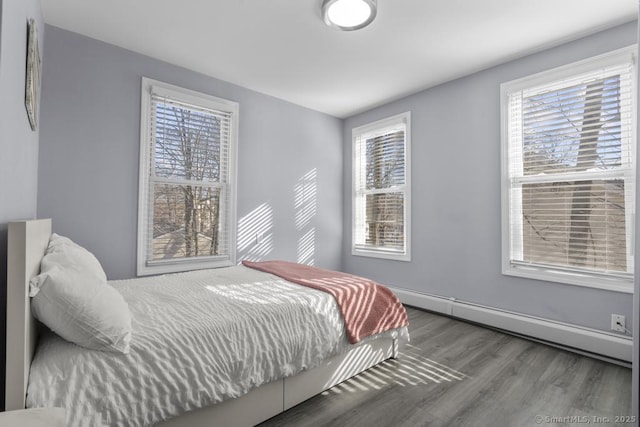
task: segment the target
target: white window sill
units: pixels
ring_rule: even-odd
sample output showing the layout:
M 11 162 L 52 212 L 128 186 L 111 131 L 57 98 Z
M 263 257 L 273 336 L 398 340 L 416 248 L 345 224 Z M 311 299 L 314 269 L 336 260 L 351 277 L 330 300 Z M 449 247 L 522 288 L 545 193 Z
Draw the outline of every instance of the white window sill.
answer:
M 584 274 L 573 272 L 555 270 L 542 267 L 528 266 L 516 266 L 510 265 L 503 268 L 502 274 L 506 275 L 546 281 L 571 285 L 587 287 L 617 292 L 633 294 L 634 288 L 634 284 L 633 279 L 629 279 L 613 276 Z
M 406 252 L 395 252 L 379 250 L 371 249 L 352 248 L 352 255 L 357 256 L 385 259 L 401 261 L 410 262 L 411 260 L 410 254 Z
M 224 259 L 201 258 L 173 260 L 162 260 L 154 261 L 150 263 L 146 263 L 142 265 L 138 265 L 137 272 L 137 276 L 144 276 L 162 274 L 182 272 L 194 270 L 215 268 L 228 267 L 236 264 L 232 261 L 225 257 Z

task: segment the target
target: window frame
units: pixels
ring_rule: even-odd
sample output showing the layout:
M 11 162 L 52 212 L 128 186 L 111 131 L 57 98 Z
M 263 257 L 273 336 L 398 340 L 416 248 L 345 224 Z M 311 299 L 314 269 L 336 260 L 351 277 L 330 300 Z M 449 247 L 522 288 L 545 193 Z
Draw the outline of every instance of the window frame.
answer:
M 141 89 L 141 101 L 139 167 L 137 246 L 137 275 L 141 276 L 231 266 L 236 265 L 237 181 L 237 158 L 239 103 L 148 78 L 142 76 Z M 146 230 L 152 226 L 151 210 L 149 200 L 151 189 L 151 175 L 152 145 L 150 129 L 152 125 L 152 95 L 155 91 L 178 101 L 230 114 L 228 153 L 227 188 L 228 195 L 223 227 L 228 235 L 228 255 L 214 256 L 203 256 L 147 262 L 147 254 L 150 247 Z
M 403 113 L 372 122 L 352 129 L 352 235 L 351 250 L 352 255 L 410 262 L 411 258 L 411 111 Z M 360 247 L 356 244 L 358 228 L 357 220 L 358 192 L 358 181 L 357 176 L 358 165 L 357 146 L 359 138 L 364 135 L 383 131 L 388 128 L 404 124 L 405 130 L 404 153 L 405 166 L 405 185 L 391 188 L 396 192 L 401 189 L 404 196 L 403 202 L 404 226 L 404 251 L 392 250 L 374 246 Z
M 630 206 L 625 205 L 625 223 L 627 238 L 627 263 L 630 273 L 604 272 L 579 272 L 561 266 L 525 265 L 511 259 L 512 250 L 511 231 L 511 180 L 509 176 L 510 149 L 509 132 L 510 123 L 509 118 L 510 96 L 513 92 L 524 90 L 546 84 L 551 84 L 599 69 L 628 63 L 632 65 L 631 92 L 631 118 L 622 126 L 630 126 L 630 142 L 627 153 L 622 154 L 631 162 L 631 171 L 622 168 L 624 172 L 613 173 L 607 170 L 600 172 L 580 172 L 568 173 L 563 178 L 567 180 L 584 179 L 606 179 L 613 175 L 623 177 L 625 184 L 629 181 L 635 184 L 637 167 L 635 161 L 637 146 L 635 117 L 637 105 L 636 94 L 636 58 L 637 44 L 607 53 L 504 83 L 500 85 L 501 113 L 501 196 L 502 218 L 501 222 L 502 240 L 502 274 L 506 275 L 627 293 L 633 293 L 634 270 L 635 212 L 637 201 L 633 190 L 625 190 L 625 194 L 631 197 Z

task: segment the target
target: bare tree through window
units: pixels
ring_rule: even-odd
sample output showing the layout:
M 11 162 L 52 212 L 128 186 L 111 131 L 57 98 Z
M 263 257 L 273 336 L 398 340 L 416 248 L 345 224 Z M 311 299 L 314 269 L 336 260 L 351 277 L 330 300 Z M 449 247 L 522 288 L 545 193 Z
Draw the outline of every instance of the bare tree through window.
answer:
M 622 155 L 620 105 L 620 80 L 617 75 L 529 96 L 523 98 L 523 175 L 531 179 L 522 185 L 523 243 L 524 261 L 539 263 L 581 267 L 609 271 L 627 271 L 627 264 L 625 195 L 624 180 L 611 173 L 606 179 L 593 179 L 593 172 L 620 170 Z
M 179 258 L 218 255 L 220 248 L 220 233 L 221 199 L 224 195 L 224 165 L 221 161 L 223 132 L 221 117 L 212 112 L 165 100 L 154 102 L 155 139 L 153 165 L 155 176 L 153 192 L 153 259 Z
M 239 103 L 143 77 L 141 87 L 141 129 L 138 210 L 137 258 L 137 275 L 156 274 L 236 265 L 236 228 L 235 213 L 236 187 L 235 180 Z
M 359 254 L 405 260 L 410 259 L 409 213 L 410 193 L 409 180 L 410 160 L 409 156 L 410 138 L 410 113 L 408 112 L 353 129 L 354 141 L 354 253 Z
M 366 243 L 374 246 L 400 249 L 404 248 L 404 196 L 403 192 L 386 191 L 395 187 L 405 185 L 405 164 L 404 131 L 396 131 L 391 133 L 371 138 L 366 140 L 366 188 L 375 192 L 366 195 L 366 216 L 367 234 Z M 375 190 L 383 191 L 376 194 Z

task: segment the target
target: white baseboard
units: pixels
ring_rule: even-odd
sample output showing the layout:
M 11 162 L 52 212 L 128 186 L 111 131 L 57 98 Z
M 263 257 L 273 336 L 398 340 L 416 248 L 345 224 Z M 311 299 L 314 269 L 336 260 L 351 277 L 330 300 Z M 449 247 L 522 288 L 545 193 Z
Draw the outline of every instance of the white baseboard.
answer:
M 589 354 L 598 355 L 630 363 L 632 359 L 632 338 L 602 331 L 536 317 L 523 314 L 475 304 L 451 298 L 427 294 L 399 288 L 390 287 L 403 303 L 412 306 L 489 326 L 495 328 L 558 345 L 567 349 Z

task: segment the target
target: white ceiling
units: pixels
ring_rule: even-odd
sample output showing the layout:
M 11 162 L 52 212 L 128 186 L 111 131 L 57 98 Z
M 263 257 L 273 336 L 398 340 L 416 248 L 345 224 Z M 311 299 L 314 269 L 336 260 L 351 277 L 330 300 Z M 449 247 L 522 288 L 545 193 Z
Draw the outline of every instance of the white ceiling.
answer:
M 370 26 L 356 32 L 343 32 L 326 26 L 321 19 L 319 0 L 42 0 L 43 11 L 46 23 L 100 40 L 313 109 L 343 118 L 418 91 L 506 61 L 636 19 L 638 11 L 638 0 L 378 0 L 378 16 Z

